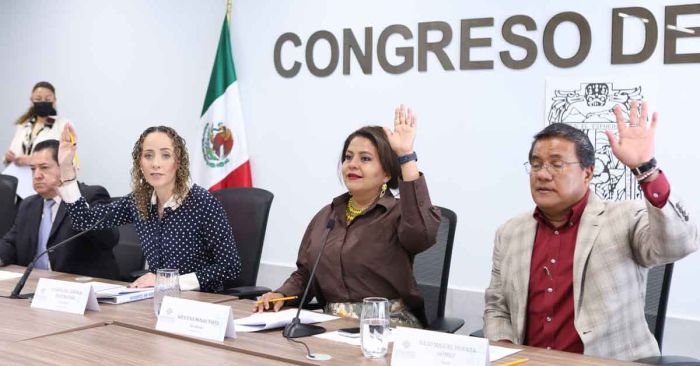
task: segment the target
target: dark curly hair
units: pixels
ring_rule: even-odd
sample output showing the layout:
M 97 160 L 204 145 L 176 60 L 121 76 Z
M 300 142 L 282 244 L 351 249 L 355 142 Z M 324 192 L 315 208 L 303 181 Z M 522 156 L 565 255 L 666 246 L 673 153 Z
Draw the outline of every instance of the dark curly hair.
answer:
M 165 133 L 170 139 L 173 145 L 175 159 L 177 164 L 175 182 L 175 186 L 173 194 L 183 199 L 188 190 L 188 184 L 190 179 L 189 164 L 189 158 L 185 141 L 174 129 L 166 126 L 154 126 L 148 128 L 142 133 L 137 141 L 134 145 L 132 153 L 132 167 L 131 171 L 132 183 L 132 196 L 139 213 L 142 220 L 148 220 L 150 202 L 154 189 L 146 180 L 141 169 L 141 158 L 143 151 L 143 143 L 146 137 L 152 133 L 158 132 Z

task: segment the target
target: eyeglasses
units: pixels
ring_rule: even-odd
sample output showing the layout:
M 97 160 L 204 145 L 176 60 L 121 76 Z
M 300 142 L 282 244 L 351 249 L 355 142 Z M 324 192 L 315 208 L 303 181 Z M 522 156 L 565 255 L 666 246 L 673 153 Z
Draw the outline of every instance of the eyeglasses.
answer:
M 525 169 L 528 174 L 534 174 L 541 171 L 542 169 L 546 169 L 549 173 L 553 175 L 562 173 L 567 165 L 576 164 L 581 164 L 577 161 L 571 162 L 555 161 L 550 163 L 534 162 L 525 162 L 524 165 Z

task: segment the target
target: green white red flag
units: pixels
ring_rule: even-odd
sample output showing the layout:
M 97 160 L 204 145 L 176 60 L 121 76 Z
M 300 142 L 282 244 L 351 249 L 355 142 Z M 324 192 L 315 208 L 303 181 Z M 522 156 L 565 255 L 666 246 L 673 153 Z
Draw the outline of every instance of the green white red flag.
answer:
M 252 179 L 238 85 L 232 55 L 229 25 L 226 17 L 223 24 L 208 88 L 206 94 L 200 121 L 201 129 L 201 156 L 195 152 L 191 162 L 195 182 L 211 191 L 231 187 L 252 187 Z

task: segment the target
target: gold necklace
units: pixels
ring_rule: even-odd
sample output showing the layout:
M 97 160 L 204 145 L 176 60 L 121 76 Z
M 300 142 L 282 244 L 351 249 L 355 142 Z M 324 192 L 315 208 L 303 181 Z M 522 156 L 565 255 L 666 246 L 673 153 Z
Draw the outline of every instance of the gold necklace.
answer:
M 363 213 L 366 209 L 366 208 L 359 209 L 355 207 L 353 201 L 353 197 L 350 197 L 347 203 L 346 208 L 346 219 L 347 223 L 348 223 L 352 222 L 355 218 Z

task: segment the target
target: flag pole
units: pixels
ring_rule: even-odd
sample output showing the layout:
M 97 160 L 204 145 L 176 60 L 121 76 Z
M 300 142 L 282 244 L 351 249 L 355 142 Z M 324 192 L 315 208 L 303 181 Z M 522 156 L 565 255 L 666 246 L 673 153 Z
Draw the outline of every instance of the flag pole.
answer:
M 232 5 L 232 0 L 227 0 L 227 9 L 226 16 L 227 20 L 229 23 L 230 24 L 231 9 Z

